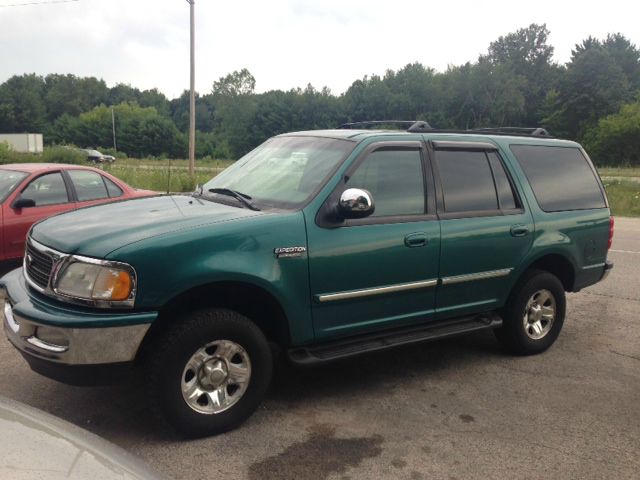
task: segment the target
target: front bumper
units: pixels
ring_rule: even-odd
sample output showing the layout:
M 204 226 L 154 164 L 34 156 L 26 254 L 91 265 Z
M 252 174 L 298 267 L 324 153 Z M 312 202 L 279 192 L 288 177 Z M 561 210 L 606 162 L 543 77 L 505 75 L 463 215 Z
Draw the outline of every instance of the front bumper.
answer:
M 20 352 L 34 370 L 44 375 L 70 383 L 79 383 L 80 380 L 72 382 L 64 379 L 65 375 L 58 374 L 66 371 L 87 372 L 87 376 L 92 376 L 92 372 L 100 370 L 108 370 L 108 366 L 125 365 L 133 362 L 143 339 L 151 324 L 157 316 L 157 312 L 97 312 L 70 306 L 62 306 L 28 288 L 21 270 L 17 269 L 4 276 L 0 281 L 0 286 L 5 292 L 5 301 L 3 326 L 8 339 Z

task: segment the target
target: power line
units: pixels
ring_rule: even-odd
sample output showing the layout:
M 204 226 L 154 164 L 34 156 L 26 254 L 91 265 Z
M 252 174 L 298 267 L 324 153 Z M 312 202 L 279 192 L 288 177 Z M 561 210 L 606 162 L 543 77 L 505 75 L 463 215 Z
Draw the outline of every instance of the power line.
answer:
M 0 5 L 0 8 L 11 7 L 15 7 L 35 5 L 55 4 L 68 3 L 77 2 L 81 0 L 49 0 L 45 1 L 29 2 L 24 3 L 8 4 L 4 4 Z

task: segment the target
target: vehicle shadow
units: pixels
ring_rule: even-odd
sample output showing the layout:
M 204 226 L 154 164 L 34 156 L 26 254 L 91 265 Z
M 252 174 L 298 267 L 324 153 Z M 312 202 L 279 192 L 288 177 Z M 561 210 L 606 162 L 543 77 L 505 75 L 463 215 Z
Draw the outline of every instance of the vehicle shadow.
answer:
M 338 405 L 343 397 L 372 396 L 389 387 L 420 388 L 419 385 L 448 375 L 450 371 L 458 371 L 495 360 L 506 355 L 490 332 L 477 332 L 462 337 L 401 347 L 312 367 L 303 368 L 290 365 L 282 358 L 277 359 L 272 385 L 265 400 L 266 410 L 285 412 L 293 408 L 329 401 Z M 144 442 L 166 442 L 183 441 L 181 437 L 153 415 L 150 400 L 146 394 L 143 374 L 139 373 L 123 384 L 100 387 L 72 387 L 34 375 L 46 393 L 25 400 L 31 405 L 49 412 L 101 436 L 125 448 Z M 269 413 L 265 413 L 261 421 L 269 421 Z M 273 422 L 279 421 L 274 415 Z

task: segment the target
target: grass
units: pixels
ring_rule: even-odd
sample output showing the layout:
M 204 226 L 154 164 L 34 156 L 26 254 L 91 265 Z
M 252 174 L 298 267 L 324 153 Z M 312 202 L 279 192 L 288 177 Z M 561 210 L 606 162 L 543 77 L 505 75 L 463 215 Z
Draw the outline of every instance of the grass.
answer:
M 603 167 L 597 169 L 602 177 L 640 177 L 640 167 Z
M 129 158 L 119 158 L 112 164 L 104 164 L 99 167 L 124 181 L 135 188 L 146 189 L 162 192 L 190 192 L 194 190 L 196 185 L 205 183 L 232 164 L 234 160 L 222 159 L 213 159 L 209 157 L 196 160 L 195 172 L 193 176 L 188 175 L 188 159 Z
M 188 159 L 149 159 L 145 158 L 141 159 L 131 158 L 117 159 L 114 164 L 119 165 L 135 167 L 140 166 L 151 167 L 188 169 Z M 196 169 L 224 169 L 233 163 L 233 160 L 204 158 L 204 159 L 196 159 Z
M 613 216 L 640 216 L 640 182 L 615 179 L 604 179 L 604 183 Z
M 224 168 L 220 167 L 206 167 L 198 166 L 193 176 L 189 175 L 187 168 L 183 168 L 179 166 L 165 164 L 164 166 L 144 165 L 134 165 L 116 162 L 115 164 L 109 165 L 104 165 L 104 170 L 119 178 L 133 187 L 137 188 L 153 190 L 161 192 L 185 192 L 194 191 L 196 184 L 203 184 L 218 174 Z

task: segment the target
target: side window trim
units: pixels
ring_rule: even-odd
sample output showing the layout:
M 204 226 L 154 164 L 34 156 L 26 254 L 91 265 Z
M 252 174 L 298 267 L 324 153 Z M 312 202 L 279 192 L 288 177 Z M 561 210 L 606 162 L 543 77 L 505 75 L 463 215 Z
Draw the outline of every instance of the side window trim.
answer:
M 506 167 L 503 159 L 497 146 L 483 142 L 446 141 L 437 141 L 429 140 L 427 143 L 427 152 L 429 156 L 429 161 L 433 175 L 435 184 L 437 212 L 437 217 L 444 220 L 449 219 L 512 215 L 519 214 L 524 212 L 524 205 L 510 173 Z M 444 203 L 444 190 L 442 186 L 442 181 L 435 160 L 435 156 L 439 150 L 458 151 L 475 152 L 482 151 L 484 155 L 490 170 L 493 182 L 494 190 L 498 204 L 498 208 L 489 210 L 474 210 L 459 212 L 445 212 Z M 517 205 L 517 209 L 502 209 L 496 183 L 494 172 L 488 157 L 488 152 L 496 153 L 508 179 Z
M 39 174 L 28 182 L 25 187 L 21 189 L 18 196 L 22 196 L 22 195 L 29 187 L 32 183 L 43 177 L 47 175 L 54 174 L 60 174 L 63 180 L 63 181 L 67 195 L 67 201 L 53 204 L 41 205 L 37 205 L 31 208 L 37 208 L 47 206 L 61 205 L 74 202 L 74 198 L 69 185 L 65 176 L 64 170 L 53 170 L 51 171 L 47 171 Z
M 496 150 L 491 152 L 484 152 L 488 159 L 497 194 L 499 209 L 506 212 L 522 213 L 524 210 L 523 203 L 510 172 L 506 167 L 505 162 L 499 151 Z M 493 165 L 488 157 L 489 153 L 494 153 L 505 174 L 511 188 L 512 195 L 513 195 L 516 207 L 514 208 L 503 208 L 500 195 L 499 195 L 497 183 Z
M 111 198 L 108 188 L 104 180 L 103 175 L 99 173 L 92 170 L 87 170 L 79 168 L 70 169 L 61 171 L 65 180 L 65 183 L 67 183 L 67 189 L 73 191 L 73 201 L 78 202 L 82 202 L 98 200 L 102 200 Z M 90 200 L 80 200 L 73 180 L 70 174 L 71 171 L 87 172 L 93 173 L 99 176 L 105 189 L 107 196 L 103 198 L 94 199 Z
M 416 139 L 403 141 L 379 141 L 371 143 L 364 149 L 347 169 L 338 184 L 327 198 L 316 215 L 316 224 L 323 228 L 336 228 L 366 225 L 407 223 L 431 220 L 437 220 L 435 201 L 436 200 L 433 177 L 425 142 Z M 347 219 L 341 222 L 328 218 L 332 205 L 337 202 L 340 194 L 345 188 L 346 184 L 352 175 L 371 153 L 386 149 L 400 149 L 417 150 L 420 154 L 423 179 L 423 190 L 425 201 L 425 213 L 421 214 L 383 216 L 377 217 L 367 217 L 360 219 Z
M 77 193 L 74 185 L 69 175 L 67 170 L 61 170 L 60 173 L 62 174 L 68 193 L 69 198 L 70 198 L 69 202 L 77 202 L 78 200 Z
M 103 175 L 100 175 L 102 179 L 104 185 L 107 192 L 108 198 L 119 198 L 123 196 L 124 194 L 124 190 L 122 186 Z M 110 182 L 116 187 L 120 190 L 120 195 L 114 196 L 111 193 L 109 188 L 108 181 Z

